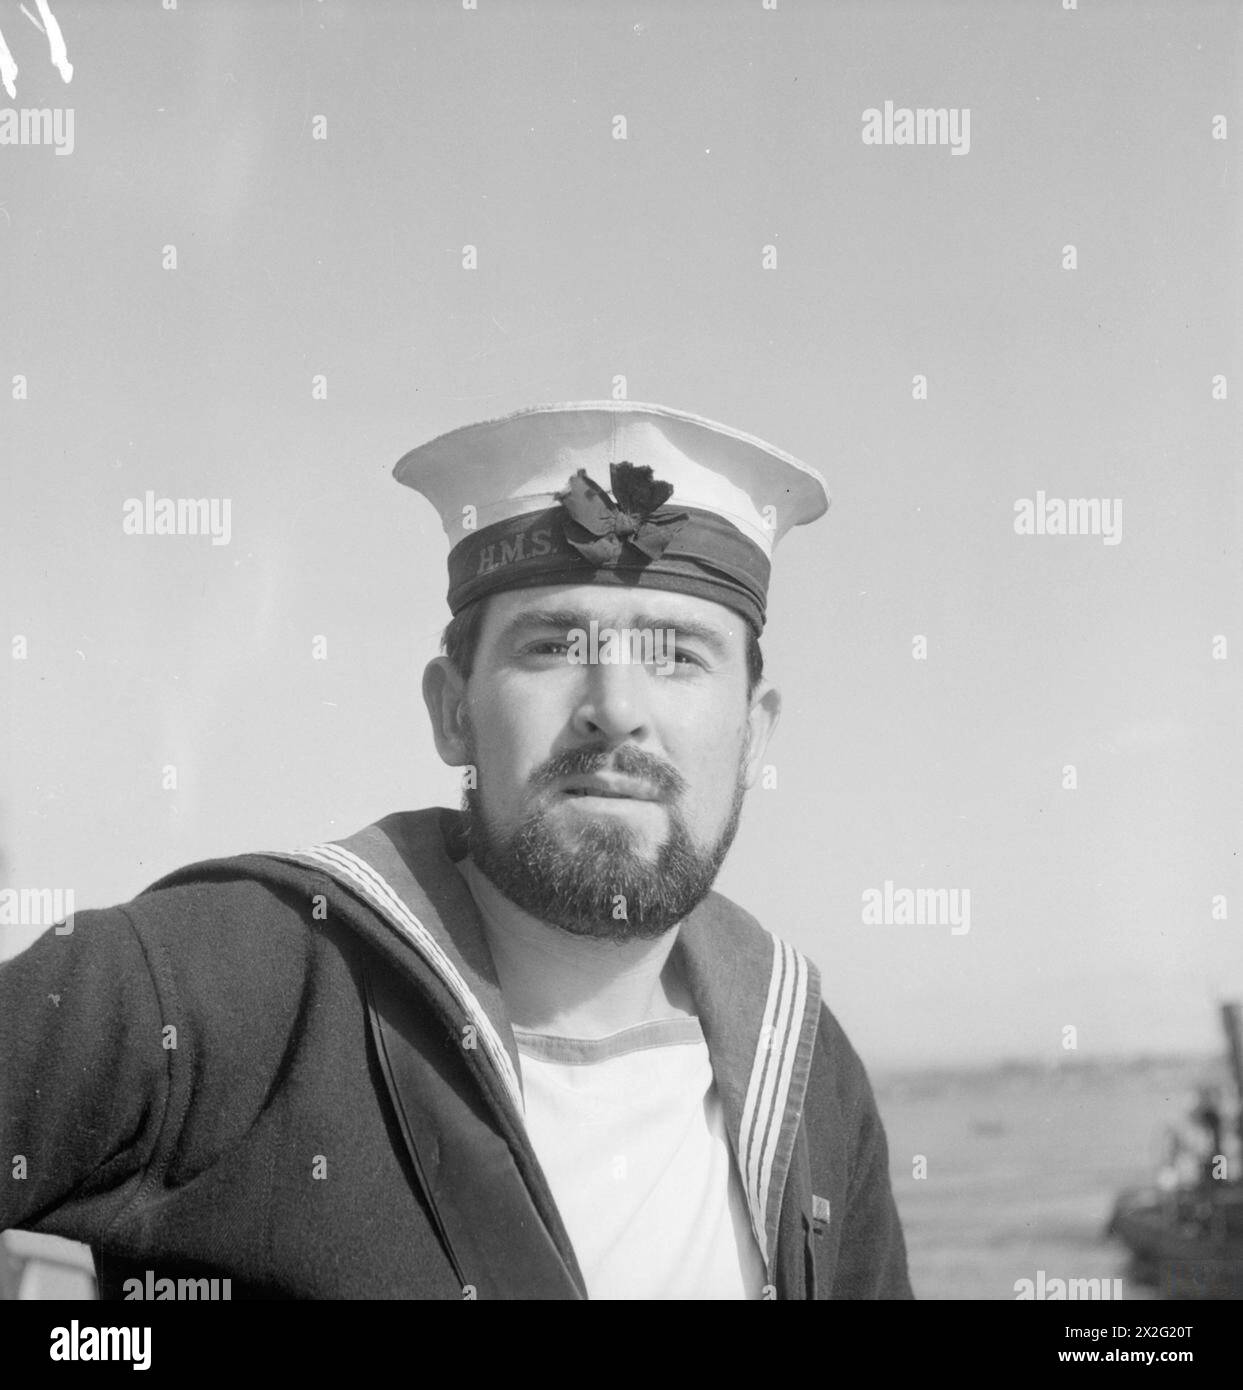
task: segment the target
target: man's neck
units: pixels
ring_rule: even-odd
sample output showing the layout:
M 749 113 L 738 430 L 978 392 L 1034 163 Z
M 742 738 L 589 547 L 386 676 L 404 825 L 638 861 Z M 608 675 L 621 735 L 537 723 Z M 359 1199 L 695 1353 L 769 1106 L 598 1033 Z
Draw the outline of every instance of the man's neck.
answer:
M 617 942 L 575 935 L 531 916 L 505 897 L 468 857 L 456 863 L 475 900 L 497 970 L 499 983 L 513 1025 L 527 1030 L 581 1038 L 601 1037 L 651 1019 L 693 1015 L 693 1003 L 670 958 L 678 933 L 675 927 L 657 939 Z

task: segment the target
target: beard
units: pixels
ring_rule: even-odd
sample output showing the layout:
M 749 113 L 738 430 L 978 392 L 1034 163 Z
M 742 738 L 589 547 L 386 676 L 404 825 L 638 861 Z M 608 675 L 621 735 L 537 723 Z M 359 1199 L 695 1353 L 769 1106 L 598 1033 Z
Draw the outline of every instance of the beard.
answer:
M 746 748 L 740 755 L 730 811 L 722 831 L 708 847 L 696 844 L 676 801 L 686 783 L 677 771 L 642 750 L 624 746 L 611 753 L 589 749 L 568 750 L 551 758 L 531 775 L 537 790 L 565 777 L 608 770 L 646 780 L 661 792 L 670 826 L 654 857 L 638 852 L 636 831 L 612 817 L 589 818 L 571 834 L 554 827 L 548 806 L 538 806 L 513 830 L 505 831 L 490 821 L 480 788 L 468 788 L 463 795 L 463 827 L 473 863 L 507 899 L 537 919 L 578 936 L 619 942 L 659 937 L 682 921 L 708 894 L 736 835 L 745 791 L 744 771 Z M 465 714 L 462 729 L 470 762 L 477 764 L 474 733 Z

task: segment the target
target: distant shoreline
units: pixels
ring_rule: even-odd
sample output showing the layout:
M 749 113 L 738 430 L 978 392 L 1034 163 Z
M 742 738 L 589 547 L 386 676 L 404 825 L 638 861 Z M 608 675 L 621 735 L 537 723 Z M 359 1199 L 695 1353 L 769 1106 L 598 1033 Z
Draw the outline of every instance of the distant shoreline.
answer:
M 1198 1054 L 1144 1054 L 1089 1058 L 1069 1054 L 1051 1061 L 1032 1059 L 1004 1059 L 982 1064 L 873 1065 L 868 1068 L 873 1084 L 879 1091 L 916 1083 L 923 1089 L 934 1083 L 941 1085 L 1033 1081 L 1075 1077 L 1104 1079 L 1125 1076 L 1151 1078 L 1164 1072 L 1180 1076 L 1190 1072 L 1203 1073 L 1205 1085 L 1211 1082 L 1230 1083 L 1226 1060 L 1217 1053 L 1205 1052 Z

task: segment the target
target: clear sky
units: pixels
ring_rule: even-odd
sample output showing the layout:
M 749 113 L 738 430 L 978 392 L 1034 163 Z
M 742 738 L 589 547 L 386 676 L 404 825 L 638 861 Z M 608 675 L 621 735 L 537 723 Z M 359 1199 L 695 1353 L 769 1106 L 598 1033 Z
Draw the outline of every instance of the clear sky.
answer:
M 1240 216 L 1229 151 L 1240 142 L 1240 7 L 1223 3 L 797 3 L 581 0 L 199 3 L 53 3 L 74 69 L 66 86 L 18 4 L 0 0 L 0 28 L 20 69 L 11 106 L 74 108 L 73 152 L 0 143 L 0 630 L 27 643 L 25 659 L 5 659 L 0 838 L 5 886 L 72 886 L 79 908 L 124 900 L 179 863 L 344 835 L 394 809 L 457 803 L 456 776 L 435 758 L 417 683 L 445 619 L 445 538 L 430 504 L 390 479 L 400 453 L 445 429 L 538 402 L 609 397 L 621 375 L 631 398 L 698 412 L 769 440 L 824 472 L 834 506 L 778 550 L 764 651 L 786 706 L 770 755 L 778 786 L 752 792 L 720 888 L 819 962 L 828 1000 L 869 1062 L 896 1063 L 1063 1057 L 1063 1028 L 1078 1029 L 1078 1056 L 1218 1047 L 1215 1000 L 1243 993 L 1240 759 Z M 123 506 L 146 494 L 230 500 L 230 541 L 124 534 Z M 971 890 L 971 929 L 862 922 L 862 893 L 892 884 Z M 1121 499 L 1121 538 L 1016 535 L 1015 501 L 1047 496 Z M 885 105 L 970 110 L 970 148 L 864 144 L 863 112 Z

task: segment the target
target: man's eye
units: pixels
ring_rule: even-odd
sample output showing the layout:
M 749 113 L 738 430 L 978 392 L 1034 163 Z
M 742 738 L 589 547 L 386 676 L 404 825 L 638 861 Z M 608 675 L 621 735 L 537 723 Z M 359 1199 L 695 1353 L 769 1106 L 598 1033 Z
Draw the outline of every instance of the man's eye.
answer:
M 675 666 L 685 670 L 698 669 L 703 669 L 705 664 L 699 656 L 679 648 L 672 653 L 672 659 Z M 669 660 L 668 656 L 664 660 Z
M 540 655 L 551 655 L 560 654 L 568 650 L 568 643 L 560 640 L 549 639 L 529 645 L 526 650 L 529 654 Z

